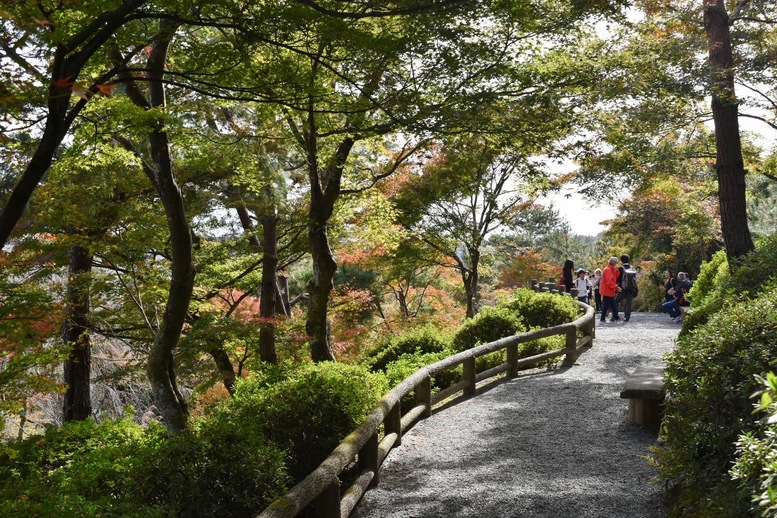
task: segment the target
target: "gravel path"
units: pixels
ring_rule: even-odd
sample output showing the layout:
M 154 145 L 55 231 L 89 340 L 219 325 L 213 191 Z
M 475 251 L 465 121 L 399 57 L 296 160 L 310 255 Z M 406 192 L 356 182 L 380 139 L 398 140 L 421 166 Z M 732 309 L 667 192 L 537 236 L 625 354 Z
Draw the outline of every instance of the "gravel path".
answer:
M 665 516 L 661 487 L 651 481 L 656 472 L 646 463 L 647 447 L 655 443 L 657 427 L 644 427 L 628 423 L 627 401 L 618 397 L 626 377 L 638 366 L 661 365 L 664 352 L 671 350 L 680 326 L 664 315 L 635 313 L 629 323 L 598 323 L 593 348 L 584 351 L 573 368 L 531 372 L 481 389 L 476 397 L 441 410 L 409 431 L 384 463 L 379 486 L 367 492 L 353 516 L 360 518 L 390 518 L 451 517 L 656 518 Z

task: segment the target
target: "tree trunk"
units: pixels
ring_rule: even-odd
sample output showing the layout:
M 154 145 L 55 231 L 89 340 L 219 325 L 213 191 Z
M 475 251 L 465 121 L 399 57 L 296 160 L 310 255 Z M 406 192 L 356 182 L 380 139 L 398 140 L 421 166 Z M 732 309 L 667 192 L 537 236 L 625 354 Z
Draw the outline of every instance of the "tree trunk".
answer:
M 69 128 L 70 124 L 65 121 L 71 93 L 69 88 L 59 88 L 52 86 L 49 91 L 48 111 L 45 129 L 40 141 L 32 157 L 20 179 L 14 188 L 0 216 L 0 249 L 6 244 L 11 233 L 21 217 L 28 202 L 43 176 L 47 172 L 53 161 L 53 157 Z
M 276 295 L 276 313 L 282 313 L 286 316 L 291 316 L 291 308 L 289 295 L 288 278 L 284 275 L 278 275 L 277 278 L 278 292 Z
M 308 235 L 313 264 L 313 274 L 308 284 L 309 295 L 306 328 L 311 349 L 311 356 L 314 362 L 329 361 L 336 360 L 329 342 L 328 304 L 333 285 L 333 281 L 337 266 L 328 243 L 327 225 L 339 197 L 343 168 L 354 143 L 352 138 L 346 137 L 340 144 L 332 159 L 324 170 L 319 170 L 315 118 L 311 110 L 308 122 L 308 139 L 306 143 L 308 156 L 308 169 L 311 188 L 311 199 L 308 217 Z
M 471 264 L 468 266 L 465 264 L 463 259 L 454 254 L 454 257 L 458 264 L 461 271 L 461 276 L 465 290 L 466 302 L 466 318 L 474 318 L 477 313 L 478 306 L 479 278 L 479 274 L 478 270 L 480 254 L 478 249 L 473 249 L 468 249 Z
M 729 19 L 724 0 L 704 0 L 704 22 L 709 54 L 709 60 L 712 76 L 711 104 L 716 136 L 716 169 L 718 182 L 721 225 L 728 258 L 733 259 L 741 256 L 755 249 L 747 221 L 745 173 L 738 122 L 738 104 L 735 93 L 732 50 L 729 26 Z M 735 261 L 728 261 L 732 266 Z
M 337 266 L 329 247 L 326 226 L 320 226 L 312 224 L 309 227 L 309 235 L 310 245 L 313 261 L 313 274 L 308 284 L 309 299 L 308 304 L 308 313 L 306 323 L 306 331 L 308 335 L 311 349 L 311 356 L 314 362 L 334 361 L 335 357 L 329 342 L 328 303 L 334 285 L 333 281 Z
M 63 339 L 65 346 L 70 348 L 68 356 L 64 363 L 64 380 L 66 387 L 63 404 L 63 422 L 88 419 L 92 412 L 90 386 L 91 348 L 88 330 L 88 323 L 90 307 L 89 296 L 92 257 L 88 250 L 78 245 L 73 245 L 70 250 L 68 283 L 66 296 L 67 308 L 67 316 L 63 328 Z
M 260 356 L 263 361 L 274 364 L 278 362 L 275 344 L 275 325 L 274 321 L 276 306 L 276 296 L 278 289 L 276 280 L 277 258 L 277 217 L 273 214 L 267 214 L 262 219 L 264 248 L 263 252 L 263 269 L 260 302 L 260 316 L 261 320 L 260 331 Z
M 243 229 L 251 246 L 257 251 L 261 250 L 261 245 L 254 231 L 254 227 L 247 209 L 244 205 L 239 204 L 236 208 L 237 213 Z
M 392 288 L 393 293 L 400 307 L 400 311 L 403 317 L 403 318 L 407 319 L 411 316 L 409 308 L 405 291 L 402 289 L 401 284 L 396 288 Z
M 222 381 L 226 389 L 230 395 L 234 395 L 234 386 L 236 379 L 234 368 L 227 353 L 224 349 L 218 348 L 210 351 L 210 353 L 213 358 L 218 370 L 221 375 Z
M 275 325 L 272 321 L 279 307 L 282 303 L 279 299 L 279 291 L 276 280 L 277 271 L 277 217 L 273 214 L 268 214 L 262 218 L 263 235 L 263 243 L 260 243 L 256 236 L 253 223 L 245 206 L 239 204 L 236 209 L 242 226 L 252 247 L 263 252 L 262 267 L 262 283 L 260 293 L 260 317 L 262 321 L 260 325 L 260 356 L 262 360 L 277 365 L 277 354 L 275 344 Z
M 152 129 L 149 139 L 153 164 L 153 181 L 164 207 L 170 238 L 172 262 L 170 288 L 161 324 L 149 353 L 147 371 L 157 405 L 164 419 L 169 436 L 186 428 L 188 410 L 185 403 L 176 386 L 173 352 L 178 344 L 193 291 L 194 273 L 191 230 L 186 217 L 183 198 L 173 176 L 168 136 L 163 122 L 159 121 Z M 149 104 L 152 109 L 165 106 L 165 95 L 162 81 L 167 50 L 177 28 L 177 23 L 163 20 L 160 24 L 160 31 L 152 44 L 148 62 L 148 74 Z

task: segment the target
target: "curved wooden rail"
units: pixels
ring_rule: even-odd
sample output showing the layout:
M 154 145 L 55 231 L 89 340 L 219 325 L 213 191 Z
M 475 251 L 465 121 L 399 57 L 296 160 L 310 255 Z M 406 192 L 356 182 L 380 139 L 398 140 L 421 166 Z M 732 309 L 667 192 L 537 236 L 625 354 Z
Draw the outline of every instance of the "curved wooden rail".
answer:
M 475 395 L 476 383 L 504 372 L 511 377 L 517 376 L 519 369 L 554 357 L 565 356 L 564 365 L 571 366 L 576 361 L 579 348 L 592 344 L 595 333 L 595 310 L 587 305 L 579 303 L 585 314 L 573 322 L 508 337 L 467 350 L 420 369 L 386 393 L 360 426 L 350 433 L 318 467 L 283 496 L 276 500 L 260 514 L 258 518 L 293 518 L 313 503 L 313 516 L 328 518 L 347 518 L 365 492 L 378 484 L 380 467 L 391 449 L 401 444 L 402 435 L 420 419 L 431 416 L 433 405 L 460 392 L 467 396 Z M 555 335 L 564 335 L 566 339 L 564 348 L 518 359 L 518 344 Z M 460 382 L 432 396 L 431 378 L 459 365 L 463 365 L 463 376 Z M 507 350 L 507 362 L 484 372 L 476 373 L 475 358 L 503 349 Z M 339 476 L 356 461 L 360 471 L 354 481 L 341 493 Z M 399 401 L 411 391 L 415 391 L 417 405 L 402 415 Z M 577 337 L 579 329 L 582 333 L 581 339 Z M 384 433 L 380 439 L 381 424 Z

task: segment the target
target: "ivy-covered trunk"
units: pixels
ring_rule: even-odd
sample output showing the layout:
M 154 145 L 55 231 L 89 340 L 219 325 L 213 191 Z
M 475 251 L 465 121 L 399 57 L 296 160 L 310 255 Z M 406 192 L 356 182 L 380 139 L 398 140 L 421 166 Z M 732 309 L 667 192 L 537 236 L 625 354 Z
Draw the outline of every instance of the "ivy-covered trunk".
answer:
M 88 419 L 92 414 L 90 385 L 91 361 L 91 345 L 88 331 L 90 306 L 89 297 L 91 277 L 92 257 L 86 248 L 74 244 L 70 249 L 68 282 L 66 295 L 67 315 L 63 327 L 63 343 L 69 348 L 68 357 L 64 363 L 64 381 L 66 385 L 63 402 L 63 422 Z
M 727 256 L 731 259 L 741 256 L 754 249 L 754 245 L 747 221 L 745 173 L 738 122 L 738 103 L 735 93 L 733 72 L 734 68 L 729 25 L 729 18 L 724 0 L 704 0 L 704 23 L 707 39 L 710 67 L 712 75 L 711 88 L 711 105 L 715 129 L 717 154 L 716 159 L 721 225 Z

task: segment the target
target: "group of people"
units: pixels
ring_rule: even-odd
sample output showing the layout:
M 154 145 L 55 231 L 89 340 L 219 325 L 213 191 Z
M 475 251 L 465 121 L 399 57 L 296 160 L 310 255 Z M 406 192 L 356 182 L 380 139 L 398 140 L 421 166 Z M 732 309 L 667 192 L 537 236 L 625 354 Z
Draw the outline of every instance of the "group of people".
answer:
M 611 313 L 610 323 L 622 321 L 619 315 L 619 303 L 623 302 L 624 308 L 623 322 L 628 322 L 631 316 L 633 301 L 638 292 L 636 280 L 636 270 L 629 264 L 630 258 L 625 254 L 620 257 L 621 266 L 617 266 L 619 261 L 617 257 L 611 257 L 604 268 L 595 270 L 593 279 L 588 278 L 588 272 L 582 268 L 578 268 L 573 274 L 574 264 L 572 260 L 566 260 L 562 269 L 562 275 L 559 281 L 559 285 L 568 292 L 576 288 L 578 300 L 588 304 L 592 293 L 594 301 L 596 312 L 600 314 L 600 321 L 605 323 L 608 312 Z
M 569 292 L 576 290 L 578 300 L 587 304 L 593 298 L 596 312 L 600 314 L 600 322 L 605 322 L 607 315 L 611 314 L 609 322 L 630 321 L 633 302 L 638 293 L 636 278 L 637 271 L 629 264 L 630 258 L 625 254 L 620 257 L 620 267 L 618 257 L 610 257 L 604 269 L 595 269 L 593 279 L 588 277 L 588 272 L 582 268 L 575 270 L 573 260 L 565 260 L 559 282 L 559 288 Z M 682 318 L 681 307 L 691 306 L 686 297 L 693 284 L 687 272 L 679 272 L 675 278 L 670 270 L 666 270 L 664 280 L 664 301 L 661 309 L 670 316 L 674 322 L 680 322 Z M 619 306 L 623 304 L 623 319 L 619 315 Z
M 693 284 L 686 272 L 678 272 L 677 277 L 673 278 L 671 270 L 666 270 L 664 278 L 664 287 L 665 293 L 662 305 L 662 310 L 670 316 L 674 322 L 680 322 L 682 318 L 680 307 L 691 306 L 686 297 Z

